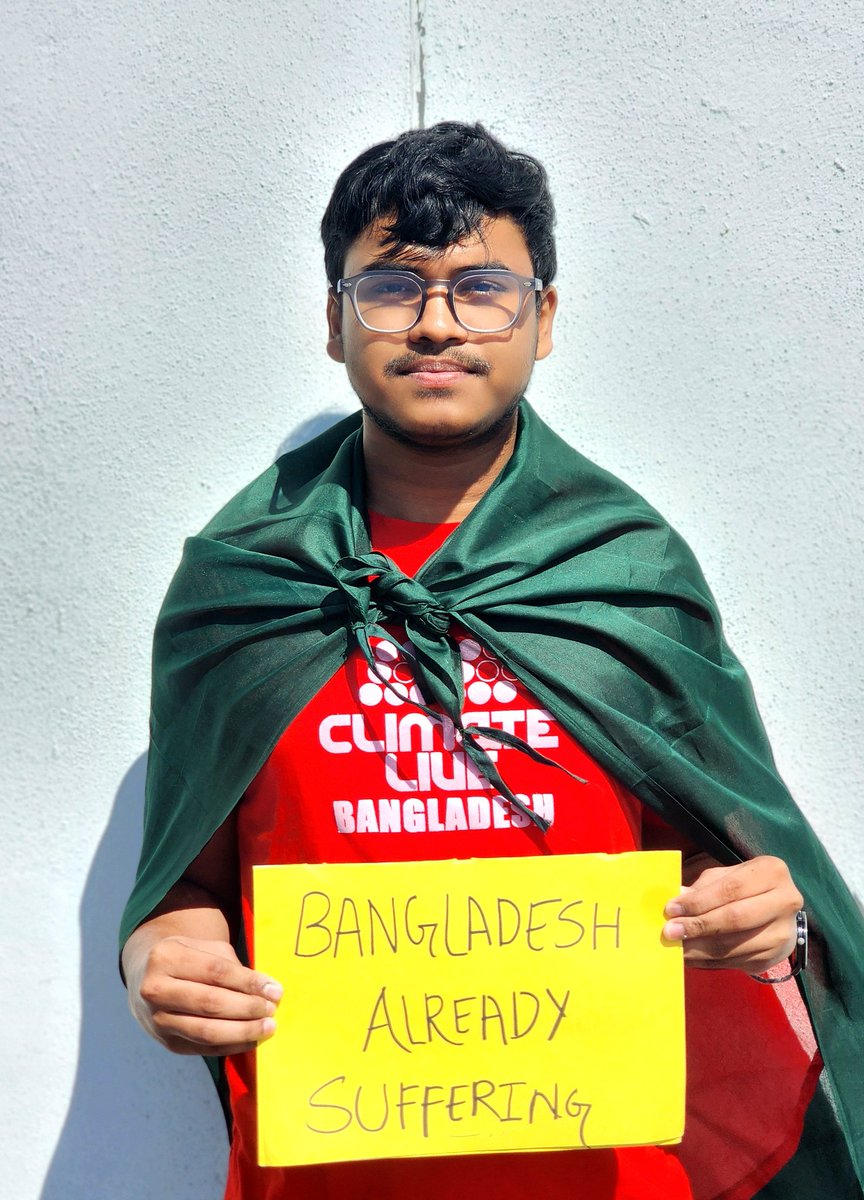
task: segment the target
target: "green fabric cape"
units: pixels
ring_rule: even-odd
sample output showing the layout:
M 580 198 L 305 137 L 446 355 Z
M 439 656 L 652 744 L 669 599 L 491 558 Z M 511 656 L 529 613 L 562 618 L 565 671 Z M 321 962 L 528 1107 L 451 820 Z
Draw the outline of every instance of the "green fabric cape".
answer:
M 864 922 L 856 903 L 778 777 L 747 677 L 724 641 L 715 604 L 688 546 L 639 495 L 562 442 L 523 401 L 515 453 L 488 493 L 412 580 L 371 550 L 363 499 L 363 465 L 359 413 L 282 458 L 227 505 L 199 535 L 188 540 L 181 565 L 168 591 L 155 631 L 151 733 L 143 847 L 137 880 L 123 917 L 121 941 L 148 916 L 240 799 L 289 723 L 343 663 L 351 647 L 387 620 L 403 620 L 418 656 L 416 674 L 425 698 L 459 720 L 462 674 L 447 628 L 455 619 L 498 656 L 602 765 L 665 819 L 725 864 L 766 852 L 784 858 L 805 898 L 811 925 L 811 966 L 801 981 L 827 1070 L 827 1082 L 859 1181 L 864 1177 L 864 966 Z M 795 1195 L 811 1195 L 799 1175 Z

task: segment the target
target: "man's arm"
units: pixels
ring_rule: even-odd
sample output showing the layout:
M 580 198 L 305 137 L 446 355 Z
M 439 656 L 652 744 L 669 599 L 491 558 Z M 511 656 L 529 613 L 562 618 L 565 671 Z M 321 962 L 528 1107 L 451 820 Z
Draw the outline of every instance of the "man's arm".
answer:
M 273 1016 L 283 989 L 273 980 L 240 964 L 231 942 L 240 917 L 237 910 L 238 878 L 235 823 L 233 816 L 226 821 L 153 913 L 129 936 L 121 956 L 131 1011 L 146 1032 L 174 1053 L 223 1055 L 248 1051 L 275 1031 Z

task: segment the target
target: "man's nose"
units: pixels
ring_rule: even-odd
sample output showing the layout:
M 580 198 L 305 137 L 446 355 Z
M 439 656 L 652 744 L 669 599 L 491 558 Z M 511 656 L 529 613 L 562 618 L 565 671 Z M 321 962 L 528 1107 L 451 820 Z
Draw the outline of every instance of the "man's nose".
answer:
M 468 332 L 455 318 L 448 302 L 447 290 L 445 286 L 434 286 L 429 288 L 421 317 L 415 326 L 410 331 L 410 339 L 420 341 L 425 340 L 433 342 L 451 341 L 462 342 L 466 340 Z

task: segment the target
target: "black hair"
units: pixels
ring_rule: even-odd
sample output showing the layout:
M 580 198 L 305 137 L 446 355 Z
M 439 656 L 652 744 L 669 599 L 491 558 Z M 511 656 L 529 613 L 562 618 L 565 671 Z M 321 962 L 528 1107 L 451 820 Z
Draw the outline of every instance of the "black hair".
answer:
M 377 144 L 358 156 L 339 176 L 321 224 L 327 276 L 331 286 L 342 276 L 348 247 L 372 222 L 382 219 L 389 234 L 388 243 L 398 252 L 411 244 L 441 249 L 476 232 L 486 216 L 509 215 L 522 229 L 536 274 L 546 286 L 553 280 L 557 266 L 553 229 L 555 216 L 545 168 L 529 154 L 509 150 L 480 124 L 442 122 L 431 127 L 407 131 L 396 139 Z

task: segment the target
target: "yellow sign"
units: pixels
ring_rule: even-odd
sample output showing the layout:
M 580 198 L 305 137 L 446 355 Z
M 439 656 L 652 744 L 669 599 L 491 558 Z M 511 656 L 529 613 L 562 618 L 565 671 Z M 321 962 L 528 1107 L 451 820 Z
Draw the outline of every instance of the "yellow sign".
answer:
M 662 940 L 663 907 L 680 886 L 680 854 L 663 852 L 376 864 L 271 866 L 254 868 L 255 966 L 284 984 L 275 1035 L 257 1050 L 259 1163 L 268 1167 L 350 1160 L 677 1142 L 683 1133 L 685 1066 L 682 949 Z

